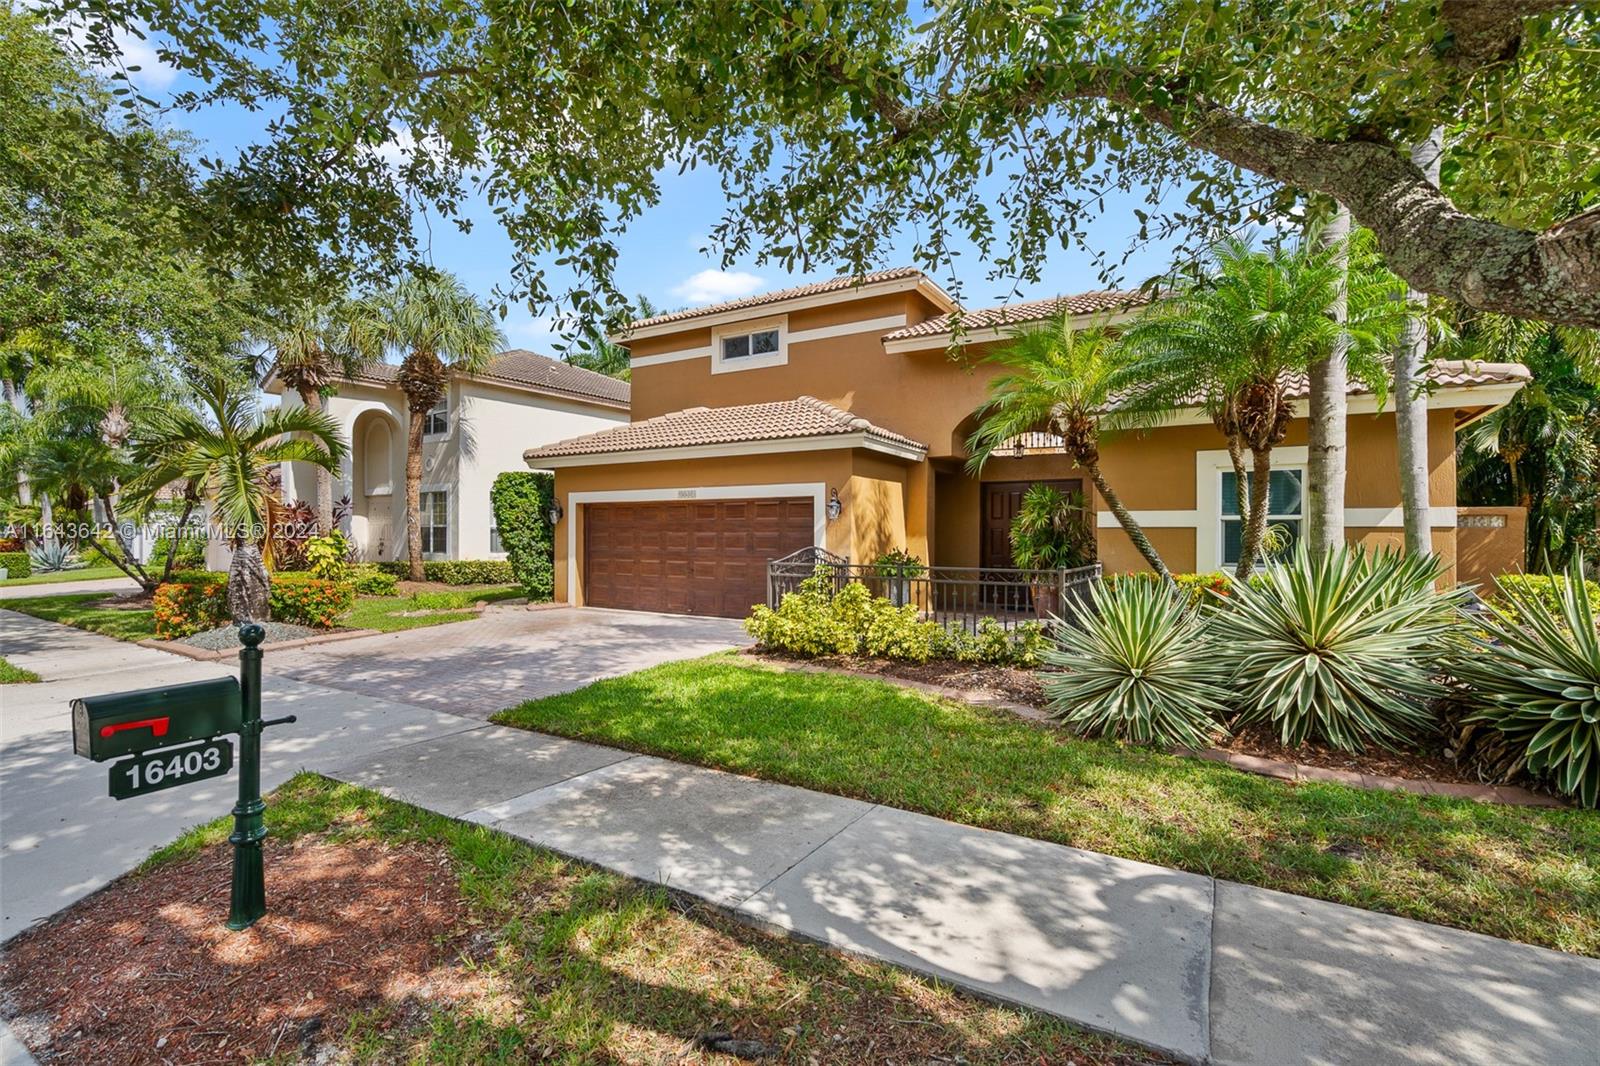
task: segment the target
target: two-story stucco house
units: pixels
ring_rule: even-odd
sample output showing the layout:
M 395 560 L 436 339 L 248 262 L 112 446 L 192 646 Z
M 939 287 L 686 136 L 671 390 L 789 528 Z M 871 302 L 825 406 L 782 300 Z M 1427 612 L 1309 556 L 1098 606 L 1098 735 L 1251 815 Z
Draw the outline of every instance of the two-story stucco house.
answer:
M 629 383 L 524 350 L 510 350 L 497 355 L 481 374 L 453 376 L 445 399 L 429 414 L 425 430 L 421 500 L 423 552 L 428 559 L 487 559 L 504 557 L 490 504 L 490 488 L 500 472 L 528 469 L 521 455 L 531 442 L 556 441 L 629 422 Z M 348 530 L 362 559 L 378 561 L 405 557 L 404 511 L 407 407 L 393 364 L 374 363 L 353 379 L 340 380 L 323 405 L 351 446 L 333 493 L 336 499 L 347 494 L 352 502 Z M 314 468 L 304 464 L 286 464 L 283 493 L 287 499 L 315 500 Z M 284 404 L 298 405 L 301 400 L 273 377 L 264 384 L 268 391 L 282 394 Z
M 996 369 L 983 356 L 1020 324 L 1047 319 L 1061 306 L 1084 323 L 1125 318 L 1134 295 L 1110 290 L 963 313 L 956 337 L 952 298 L 916 269 L 897 269 L 794 288 L 635 322 L 616 340 L 630 348 L 633 386 L 631 424 L 530 448 L 523 457 L 530 467 L 553 469 L 564 516 L 556 532 L 556 597 L 575 604 L 737 616 L 765 598 L 765 562 L 813 544 L 863 563 L 890 549 L 905 549 L 938 567 L 1010 566 L 1009 527 L 1025 487 L 1040 480 L 1083 491 L 1083 474 L 1042 434 L 987 464 L 978 478 L 964 472 L 965 444 Z M 1160 429 L 1110 439 L 1102 448 L 1103 469 L 1174 572 L 1229 567 L 1238 542 L 1238 517 L 1229 513 L 1225 443 L 1202 411 L 1176 411 Z M 1430 403 L 1430 458 L 1435 549 L 1453 566 L 1456 552 L 1455 431 L 1507 401 L 1529 377 L 1521 366 L 1441 364 L 1435 368 Z M 1347 526 L 1350 540 L 1371 544 L 1402 539 L 1394 419 L 1369 395 L 1351 394 Z M 1302 516 L 1306 429 L 1303 400 L 1288 439 L 1275 451 L 1274 522 L 1294 526 Z M 1091 490 L 1101 559 L 1109 572 L 1143 567 L 1143 559 Z

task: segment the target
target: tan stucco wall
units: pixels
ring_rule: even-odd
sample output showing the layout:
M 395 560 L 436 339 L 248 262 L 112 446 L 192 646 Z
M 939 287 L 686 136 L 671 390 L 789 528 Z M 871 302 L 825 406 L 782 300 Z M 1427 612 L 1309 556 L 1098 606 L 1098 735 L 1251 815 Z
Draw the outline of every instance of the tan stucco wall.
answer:
M 872 453 L 842 449 L 769 455 L 576 467 L 556 471 L 556 494 L 566 512 L 555 532 L 556 600 L 582 603 L 582 565 L 577 566 L 578 589 L 569 589 L 569 543 L 582 550 L 583 508 L 572 503 L 572 493 L 630 490 L 687 490 L 729 486 L 822 485 L 825 506 L 828 493 L 837 489 L 842 509 L 839 520 L 826 523 L 825 548 L 854 560 L 871 559 L 885 550 L 907 547 L 907 505 L 913 473 L 909 464 Z
M 1458 558 L 1457 578 L 1460 582 L 1477 585 L 1487 592 L 1493 592 L 1493 578 L 1500 574 L 1522 572 L 1525 568 L 1527 511 L 1521 506 L 1477 506 L 1459 508 L 1456 534 Z M 1499 525 L 1484 524 L 1498 521 Z

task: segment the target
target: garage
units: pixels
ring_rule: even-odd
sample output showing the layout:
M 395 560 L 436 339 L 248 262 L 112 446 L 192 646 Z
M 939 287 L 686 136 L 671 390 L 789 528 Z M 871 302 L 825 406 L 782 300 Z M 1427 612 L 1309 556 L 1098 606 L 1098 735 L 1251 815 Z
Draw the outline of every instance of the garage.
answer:
M 743 617 L 766 597 L 766 562 L 814 544 L 814 501 L 807 497 L 586 504 L 583 519 L 584 602 L 590 606 L 725 617 Z

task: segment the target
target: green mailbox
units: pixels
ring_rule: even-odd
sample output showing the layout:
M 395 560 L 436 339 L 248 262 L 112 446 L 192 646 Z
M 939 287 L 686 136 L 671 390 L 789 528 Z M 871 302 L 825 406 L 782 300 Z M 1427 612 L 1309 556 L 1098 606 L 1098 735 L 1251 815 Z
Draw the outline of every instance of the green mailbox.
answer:
M 157 749 L 242 731 L 243 707 L 239 680 L 229 677 L 76 699 L 71 702 L 74 750 L 76 754 L 98 762 Z

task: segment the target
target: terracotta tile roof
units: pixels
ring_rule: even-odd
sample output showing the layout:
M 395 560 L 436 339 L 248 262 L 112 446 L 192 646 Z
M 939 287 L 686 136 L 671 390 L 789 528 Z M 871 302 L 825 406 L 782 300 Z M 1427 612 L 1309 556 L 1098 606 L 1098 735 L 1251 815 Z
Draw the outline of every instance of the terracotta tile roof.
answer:
M 632 322 L 618 333 L 623 337 L 631 331 L 739 309 L 751 308 L 795 298 L 840 291 L 881 282 L 922 277 L 922 272 L 918 268 L 906 266 L 859 275 L 841 276 L 828 280 L 755 295 L 740 299 L 661 314 Z
M 1513 363 L 1496 363 L 1456 360 L 1440 360 L 1432 364 L 1429 371 L 1429 380 L 1432 385 L 1443 388 L 1470 388 L 1501 384 L 1522 383 L 1531 380 L 1532 374 L 1524 365 Z M 1310 394 L 1309 377 L 1303 371 L 1285 376 L 1285 397 L 1290 400 L 1305 399 Z M 1346 391 L 1349 396 L 1368 394 L 1371 390 L 1354 378 L 1350 378 Z M 1197 407 L 1202 404 L 1197 394 L 1186 399 L 1179 407 Z
M 945 314 L 887 333 L 882 340 L 889 341 L 946 334 L 956 327 L 958 316 L 961 329 L 968 331 L 1046 320 L 1064 309 L 1070 314 L 1076 315 L 1115 311 L 1148 303 L 1151 297 L 1148 293 L 1123 290 L 1098 290 L 1087 292 L 967 311 L 959 315 Z
M 523 457 L 531 462 L 546 458 L 631 452 L 732 443 L 864 434 L 884 442 L 925 451 L 926 445 L 872 424 L 865 419 L 813 397 L 803 396 L 791 400 L 716 408 L 698 407 L 666 414 L 528 450 Z
M 630 387 L 629 383 L 523 349 L 511 349 L 494 356 L 486 369 L 473 377 L 531 389 L 624 407 L 630 403 Z M 397 380 L 399 366 L 388 363 L 370 363 L 357 377 L 363 380 L 388 383 Z

